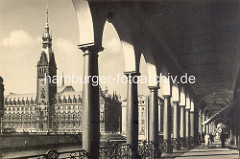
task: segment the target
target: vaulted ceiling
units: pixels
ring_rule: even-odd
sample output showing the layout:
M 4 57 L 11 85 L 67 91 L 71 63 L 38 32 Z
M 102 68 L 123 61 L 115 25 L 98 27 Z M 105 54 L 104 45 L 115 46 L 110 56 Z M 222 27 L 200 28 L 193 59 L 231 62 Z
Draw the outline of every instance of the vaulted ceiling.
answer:
M 237 83 L 240 61 L 239 45 L 240 43 L 240 1 L 232 0 L 203 0 L 199 1 L 187 0 L 175 0 L 145 1 L 129 1 L 125 2 L 121 1 L 92 1 L 93 6 L 97 8 L 104 8 L 104 12 L 111 14 L 111 18 L 117 17 L 121 17 L 125 23 L 114 23 L 115 27 L 129 27 L 131 31 L 132 36 L 136 40 L 133 42 L 146 47 L 150 47 L 155 48 L 154 57 L 159 64 L 164 64 L 174 74 L 180 74 L 187 73 L 196 77 L 196 83 L 188 86 L 188 91 L 193 93 L 196 98 L 197 104 L 203 109 L 212 111 L 213 113 L 230 104 L 233 99 L 233 93 Z

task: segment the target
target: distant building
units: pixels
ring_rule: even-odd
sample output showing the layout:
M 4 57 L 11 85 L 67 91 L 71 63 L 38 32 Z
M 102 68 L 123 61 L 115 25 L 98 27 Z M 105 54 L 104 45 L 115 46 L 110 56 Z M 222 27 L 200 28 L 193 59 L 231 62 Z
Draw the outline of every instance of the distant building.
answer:
M 3 79 L 0 75 L 0 135 L 2 131 L 2 120 L 4 112 L 4 88 Z
M 42 39 L 42 51 L 40 57 L 40 59 L 37 64 L 37 89 L 36 94 L 17 94 L 11 93 L 4 98 L 5 110 L 2 124 L 4 128 L 15 128 L 17 132 L 46 132 L 50 130 L 56 132 L 82 132 L 82 91 L 75 91 L 72 86 L 65 86 L 63 78 L 62 85 L 58 87 L 56 83 L 51 82 L 45 75 L 52 78 L 57 75 L 57 67 L 54 53 L 52 47 L 52 37 L 50 33 L 48 21 L 47 21 Z M 100 128 L 102 132 L 111 131 L 119 131 L 121 114 L 121 101 L 119 97 L 115 92 L 111 96 L 106 88 L 103 92 L 100 87 L 100 111 L 101 121 Z M 0 79 L 0 92 L 1 90 L 1 81 Z
M 114 92 L 112 95 L 108 93 L 108 89 L 106 88 L 103 92 L 100 87 L 100 131 L 103 132 L 120 132 L 121 130 L 121 121 L 122 123 L 121 116 L 121 106 L 122 102 L 121 101 L 121 97 L 119 96 Z
M 138 98 L 138 128 L 139 140 L 148 140 L 149 124 L 149 119 L 148 115 L 149 111 L 149 98 L 151 97 L 147 96 L 139 95 Z M 125 99 L 122 104 L 122 135 L 126 135 L 127 131 L 127 100 Z M 159 114 L 163 114 L 163 99 L 159 97 Z M 163 124 L 161 123 L 160 122 L 163 121 L 159 119 L 163 117 L 163 115 L 159 115 L 159 117 L 158 121 L 159 121 L 159 125 Z M 159 134 L 163 133 L 162 132 L 162 130 L 160 130 L 160 125 L 159 128 Z

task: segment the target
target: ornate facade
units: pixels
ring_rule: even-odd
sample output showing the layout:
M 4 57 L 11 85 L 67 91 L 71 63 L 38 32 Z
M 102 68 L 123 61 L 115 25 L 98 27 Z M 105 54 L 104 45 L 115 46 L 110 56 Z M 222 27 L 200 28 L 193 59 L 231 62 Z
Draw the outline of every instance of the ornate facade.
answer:
M 147 96 L 139 95 L 138 98 L 138 132 L 139 140 L 149 140 L 149 98 L 151 97 Z M 127 126 L 127 100 L 124 100 L 122 104 L 122 134 L 125 135 L 126 135 L 127 129 L 126 124 Z M 163 116 L 163 110 L 162 112 L 163 106 L 163 99 L 159 97 L 158 98 L 158 102 L 159 110 L 158 115 L 159 113 L 159 117 L 158 122 L 159 120 L 159 125 L 163 124 L 161 123 Z M 159 126 L 159 134 L 163 133 L 162 132 L 162 131 Z
M 57 75 L 57 67 L 54 53 L 52 49 L 52 37 L 50 33 L 49 25 L 47 21 L 42 39 L 42 51 L 40 57 L 40 59 L 37 64 L 37 88 L 36 94 L 17 94 L 11 93 L 5 97 L 4 103 L 5 107 L 5 110 L 2 123 L 4 128 L 14 128 L 18 132 L 46 132 L 51 131 L 61 133 L 72 133 L 81 132 L 82 128 L 82 91 L 75 91 L 73 87 L 64 85 L 64 79 L 62 79 L 62 85 L 57 87 L 57 84 L 49 80 L 52 79 Z M 100 124 L 100 128 L 102 132 L 111 131 L 120 131 L 119 128 L 121 112 L 121 103 L 119 97 L 114 92 L 111 96 L 106 89 L 105 91 L 100 90 Z M 113 113 L 114 117 L 110 118 Z M 114 118 L 114 121 L 111 120 Z

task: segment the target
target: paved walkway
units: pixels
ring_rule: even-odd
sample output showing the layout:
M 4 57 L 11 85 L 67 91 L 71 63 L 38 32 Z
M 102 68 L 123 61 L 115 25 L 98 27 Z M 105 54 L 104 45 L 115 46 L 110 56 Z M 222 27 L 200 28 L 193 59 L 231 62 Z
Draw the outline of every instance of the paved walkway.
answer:
M 207 146 L 206 146 L 203 144 L 187 152 L 176 158 L 177 159 L 212 159 L 239 159 L 238 152 L 239 151 L 235 149 L 225 148 L 221 148 L 221 144 L 220 141 L 215 141 L 215 143 L 211 145 Z

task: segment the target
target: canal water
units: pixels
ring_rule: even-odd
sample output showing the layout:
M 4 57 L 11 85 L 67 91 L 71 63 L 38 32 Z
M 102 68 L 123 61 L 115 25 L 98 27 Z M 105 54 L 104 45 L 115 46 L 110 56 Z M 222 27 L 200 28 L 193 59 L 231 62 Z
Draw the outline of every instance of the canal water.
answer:
M 1 150 L 1 159 L 5 159 L 17 157 L 33 155 L 43 154 L 47 152 L 49 149 L 53 149 L 59 151 L 57 152 L 61 152 L 71 150 L 78 150 L 82 148 L 81 144 L 73 143 L 75 144 L 70 144 L 52 145 L 40 146 L 36 147 L 26 148 L 15 148 L 5 149 Z

